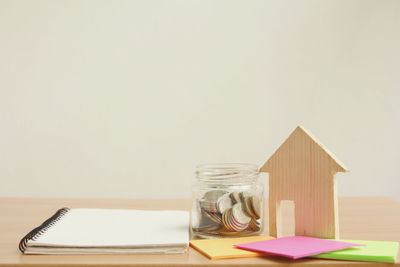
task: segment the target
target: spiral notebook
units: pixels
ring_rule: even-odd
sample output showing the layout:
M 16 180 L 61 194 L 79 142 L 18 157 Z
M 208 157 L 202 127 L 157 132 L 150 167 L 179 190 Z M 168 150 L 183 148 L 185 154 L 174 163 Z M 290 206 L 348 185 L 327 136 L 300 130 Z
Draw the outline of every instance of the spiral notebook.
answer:
M 185 211 L 159 211 L 137 210 L 105 209 L 74 209 L 64 208 L 59 210 L 52 216 L 30 232 L 20 241 L 19 248 L 22 253 L 29 254 L 133 254 L 182 253 L 186 251 L 189 241 L 189 213 Z

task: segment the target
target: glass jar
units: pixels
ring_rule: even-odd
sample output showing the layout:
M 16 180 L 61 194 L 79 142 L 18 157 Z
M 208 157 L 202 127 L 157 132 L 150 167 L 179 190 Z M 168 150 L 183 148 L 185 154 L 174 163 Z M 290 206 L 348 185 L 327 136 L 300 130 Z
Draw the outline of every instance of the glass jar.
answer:
M 204 238 L 227 237 L 238 237 L 243 236 L 256 235 L 262 232 L 264 224 L 263 217 L 264 210 L 263 199 L 263 187 L 259 180 L 259 172 L 257 166 L 252 164 L 226 163 L 221 164 L 208 164 L 196 166 L 196 181 L 193 187 L 193 199 L 191 217 L 191 227 L 192 235 Z

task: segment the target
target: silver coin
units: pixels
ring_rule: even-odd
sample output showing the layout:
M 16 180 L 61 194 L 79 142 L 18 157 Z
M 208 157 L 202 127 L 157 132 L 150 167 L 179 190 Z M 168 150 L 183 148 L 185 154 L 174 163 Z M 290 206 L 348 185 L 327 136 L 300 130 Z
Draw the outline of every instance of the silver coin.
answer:
M 203 209 L 201 209 L 200 214 L 200 220 L 199 218 L 198 228 L 203 228 L 216 227 L 218 226 L 219 228 L 219 222 L 209 216 L 208 215 L 207 211 L 206 211 Z
M 233 216 L 237 223 L 238 222 L 240 224 L 245 225 L 249 223 L 251 219 L 252 218 L 248 216 L 244 213 L 243 208 L 241 203 L 238 203 L 234 205 L 232 209 Z
M 223 190 L 212 190 L 205 193 L 202 199 L 208 202 L 215 202 L 223 195 L 227 193 L 227 191 Z
M 232 201 L 229 193 L 227 193 L 220 197 L 217 201 L 217 206 L 218 210 L 221 214 L 225 212 L 227 210 L 231 208 L 232 208 Z
M 232 229 L 236 231 L 237 232 L 239 232 L 245 230 L 248 226 L 248 224 L 242 224 L 236 221 L 233 215 L 233 211 L 232 213 L 231 211 L 230 216 L 228 219 L 229 219 L 229 223 Z
M 221 223 L 222 225 L 222 216 L 220 214 L 209 212 L 205 210 L 204 209 L 204 214 L 210 219 L 214 222 L 220 225 Z
M 206 211 L 213 212 L 218 212 L 217 201 L 221 196 L 227 193 L 226 191 L 222 190 L 211 190 L 207 192 L 203 195 L 203 196 L 199 201 L 200 206 L 206 210 Z
M 199 202 L 200 207 L 205 210 L 211 212 L 218 212 L 217 207 L 215 202 L 211 202 L 203 199 L 200 199 Z

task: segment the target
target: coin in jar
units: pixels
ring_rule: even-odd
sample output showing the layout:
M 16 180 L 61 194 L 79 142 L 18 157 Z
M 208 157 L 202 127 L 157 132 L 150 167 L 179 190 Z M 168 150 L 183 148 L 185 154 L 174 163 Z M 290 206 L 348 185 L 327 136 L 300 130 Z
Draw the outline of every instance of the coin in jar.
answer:
M 214 227 L 218 225 L 219 225 L 220 221 L 216 220 L 215 218 L 211 218 L 211 216 L 208 216 L 208 212 L 203 209 L 201 209 L 200 214 L 198 221 L 199 221 L 198 226 L 199 228 Z
M 229 193 L 222 195 L 217 201 L 217 206 L 218 212 L 222 213 L 221 214 L 232 207 L 232 201 L 230 197 Z
M 229 196 L 230 196 L 231 199 L 233 204 L 239 203 L 240 201 L 239 192 L 231 192 Z
M 211 212 L 204 210 L 204 214 L 210 219 L 214 222 L 218 224 L 222 224 L 222 218 L 220 214 Z
M 233 211 L 231 210 L 229 218 L 229 221 L 231 228 L 238 232 L 245 230 L 248 226 L 248 224 L 241 224 L 240 222 L 236 221 L 233 215 Z
M 200 207 L 205 210 L 209 212 L 218 212 L 217 207 L 215 202 L 211 202 L 204 199 L 200 199 L 199 202 Z
M 207 191 L 199 201 L 200 206 L 205 210 L 211 212 L 218 212 L 217 201 L 221 196 L 227 193 L 226 191 L 222 190 L 209 190 L 211 191 Z
M 252 197 L 243 197 L 243 201 L 242 204 L 243 210 L 246 214 L 247 215 L 251 217 L 251 218 L 255 218 L 256 216 L 253 211 L 252 209 L 251 198 Z
M 252 196 L 251 199 L 251 208 L 256 218 L 256 219 L 260 219 L 261 215 L 261 200 L 260 198 L 256 196 Z
M 227 193 L 227 191 L 223 190 L 210 190 L 203 195 L 203 199 L 206 201 L 211 202 L 215 202 L 219 199 L 218 198 Z
M 230 214 L 232 210 L 233 209 L 229 209 L 225 211 L 222 215 L 222 223 L 225 229 L 229 231 L 234 231 L 232 227 L 231 226 L 229 219 L 230 215 L 231 216 Z
M 241 203 L 236 203 L 232 208 L 232 213 L 235 220 L 237 222 L 240 224 L 244 225 L 249 223 L 251 219 L 252 218 L 248 216 L 244 213 L 243 208 Z
M 250 223 L 248 225 L 248 229 L 255 232 L 255 231 L 259 231 L 260 229 L 260 225 L 258 221 L 254 219 L 251 219 Z

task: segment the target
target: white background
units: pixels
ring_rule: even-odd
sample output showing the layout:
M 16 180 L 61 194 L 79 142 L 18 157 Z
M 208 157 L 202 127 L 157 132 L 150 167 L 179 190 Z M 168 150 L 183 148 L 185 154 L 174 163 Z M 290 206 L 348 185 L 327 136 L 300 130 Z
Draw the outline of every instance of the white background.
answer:
M 195 164 L 212 162 L 246 162 L 261 165 L 274 151 L 298 124 L 303 125 L 333 152 L 350 169 L 349 173 L 338 175 L 339 195 L 382 195 L 398 197 L 399 193 L 400 141 L 400 1 L 337 0 L 327 1 L 197 1 L 191 0 L 169 1 L 16 1 L 0 0 L 0 196 L 172 198 L 190 197 Z

